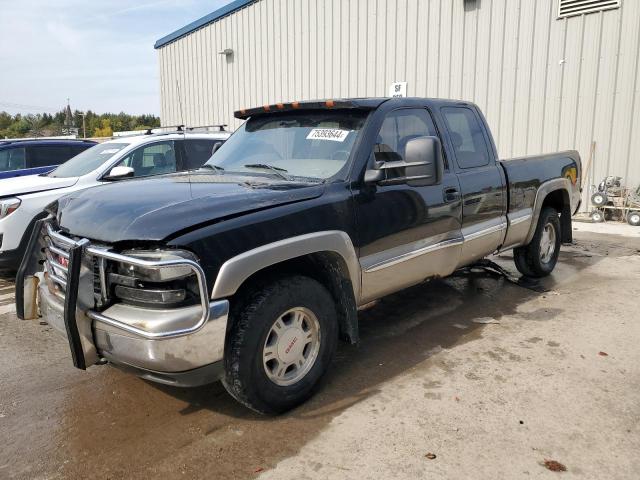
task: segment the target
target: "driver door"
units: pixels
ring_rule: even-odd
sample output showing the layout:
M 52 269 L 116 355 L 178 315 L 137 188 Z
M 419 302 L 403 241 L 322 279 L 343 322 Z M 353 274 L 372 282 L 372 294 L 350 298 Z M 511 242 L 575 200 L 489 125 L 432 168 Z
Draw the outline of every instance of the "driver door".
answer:
M 362 270 L 362 304 L 418 283 L 429 277 L 449 275 L 456 267 L 460 254 L 462 241 L 461 224 L 462 213 L 457 176 L 447 164 L 446 160 L 441 182 L 435 185 L 421 186 L 409 183 L 382 186 L 377 184 L 366 184 L 355 198 L 356 219 L 360 238 L 360 262 Z M 405 146 L 411 139 L 423 136 L 439 136 L 432 118 L 427 108 L 403 108 L 389 112 L 383 122 L 372 152 L 372 162 L 404 161 Z

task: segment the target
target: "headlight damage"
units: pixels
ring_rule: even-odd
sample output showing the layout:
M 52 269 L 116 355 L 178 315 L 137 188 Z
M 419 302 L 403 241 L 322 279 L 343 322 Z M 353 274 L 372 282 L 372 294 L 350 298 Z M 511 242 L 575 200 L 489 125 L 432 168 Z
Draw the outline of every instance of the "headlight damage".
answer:
M 199 286 L 197 277 L 192 269 L 185 265 L 174 265 L 147 267 L 127 264 L 119 262 L 109 261 L 106 266 L 106 278 L 109 294 L 114 300 L 118 300 L 131 305 L 153 308 L 174 308 L 192 305 L 199 303 Z M 121 254 L 147 261 L 160 262 L 176 260 L 198 260 L 191 252 L 180 250 L 132 250 Z

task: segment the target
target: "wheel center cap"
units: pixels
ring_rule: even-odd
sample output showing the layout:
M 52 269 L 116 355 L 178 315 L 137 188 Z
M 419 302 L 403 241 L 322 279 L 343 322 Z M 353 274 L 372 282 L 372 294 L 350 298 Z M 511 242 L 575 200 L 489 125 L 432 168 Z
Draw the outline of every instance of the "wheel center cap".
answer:
M 291 327 L 284 332 L 281 336 L 278 343 L 278 357 L 283 361 L 287 363 L 291 363 L 300 357 L 304 346 L 302 341 L 303 339 L 303 331 L 296 327 Z

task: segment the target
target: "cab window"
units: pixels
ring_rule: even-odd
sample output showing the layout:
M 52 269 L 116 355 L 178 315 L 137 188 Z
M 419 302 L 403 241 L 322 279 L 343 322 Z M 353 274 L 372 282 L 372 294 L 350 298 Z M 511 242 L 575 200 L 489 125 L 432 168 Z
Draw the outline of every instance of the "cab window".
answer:
M 393 161 L 405 161 L 405 150 L 408 142 L 413 139 L 424 136 L 438 136 L 434 123 L 430 115 L 426 109 L 414 108 L 416 109 L 401 109 L 390 112 L 386 117 L 382 125 L 374 147 L 374 156 L 376 161 L 386 162 Z
M 446 107 L 441 110 L 449 133 L 458 165 L 462 169 L 484 166 L 489 165 L 489 152 L 482 128 L 475 113 L 471 109 L 464 107 Z
M 143 146 L 134 150 L 117 165 L 122 166 L 130 167 L 134 169 L 134 177 L 143 177 L 162 174 L 173 173 L 177 171 L 177 166 L 175 150 L 175 146 L 173 141 L 163 141 Z

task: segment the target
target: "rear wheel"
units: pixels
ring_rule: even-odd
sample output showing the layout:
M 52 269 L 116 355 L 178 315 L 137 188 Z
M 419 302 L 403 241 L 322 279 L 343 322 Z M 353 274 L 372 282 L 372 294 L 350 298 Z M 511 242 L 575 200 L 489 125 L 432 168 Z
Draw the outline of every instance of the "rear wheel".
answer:
M 560 222 L 557 210 L 547 207 L 541 211 L 537 227 L 534 235 L 530 243 L 526 246 L 514 249 L 514 261 L 519 272 L 528 277 L 543 277 L 549 275 L 555 267 L 559 255 L 561 240 Z
M 319 381 L 330 365 L 337 343 L 336 307 L 332 297 L 325 287 L 311 278 L 299 276 L 289 276 L 272 281 L 268 286 L 251 291 L 241 300 L 243 304 L 234 313 L 235 323 L 229 333 L 225 353 L 225 376 L 222 383 L 230 394 L 246 406 L 260 413 L 272 414 L 284 412 L 298 405 L 311 396 Z
M 640 224 L 640 212 L 636 211 L 630 211 L 627 216 L 627 223 L 633 226 L 639 226 Z

